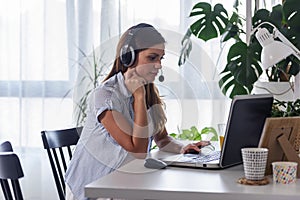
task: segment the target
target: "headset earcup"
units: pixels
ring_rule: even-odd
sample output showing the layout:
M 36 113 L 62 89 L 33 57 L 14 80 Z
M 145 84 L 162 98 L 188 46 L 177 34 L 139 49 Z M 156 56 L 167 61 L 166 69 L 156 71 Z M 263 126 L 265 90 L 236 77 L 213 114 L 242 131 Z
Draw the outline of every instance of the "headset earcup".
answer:
M 122 47 L 120 51 L 120 60 L 122 64 L 126 67 L 129 67 L 133 65 L 135 61 L 135 53 L 133 47 L 128 45 L 126 45 Z

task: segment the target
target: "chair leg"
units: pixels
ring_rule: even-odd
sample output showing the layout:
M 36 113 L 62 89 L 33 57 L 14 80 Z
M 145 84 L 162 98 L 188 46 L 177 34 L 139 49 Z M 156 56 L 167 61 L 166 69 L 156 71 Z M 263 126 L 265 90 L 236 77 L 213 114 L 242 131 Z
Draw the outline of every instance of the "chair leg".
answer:
M 12 195 L 10 190 L 9 185 L 7 180 L 0 180 L 1 186 L 6 200 L 10 200 L 12 199 Z
M 14 192 L 14 193 L 16 200 L 23 200 L 23 198 L 21 188 L 18 180 L 12 180 L 12 184 Z

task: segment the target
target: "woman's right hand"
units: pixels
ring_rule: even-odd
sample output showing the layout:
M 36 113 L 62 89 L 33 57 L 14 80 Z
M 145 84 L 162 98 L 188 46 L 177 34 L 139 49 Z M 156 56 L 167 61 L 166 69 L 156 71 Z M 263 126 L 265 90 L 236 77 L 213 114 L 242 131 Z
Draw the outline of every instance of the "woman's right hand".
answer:
M 200 142 L 192 143 L 191 143 L 185 146 L 181 149 L 180 153 L 189 153 L 189 151 L 198 152 L 198 154 L 201 150 L 201 147 L 203 147 L 211 144 L 210 141 L 198 141 Z
M 124 74 L 125 84 L 128 90 L 132 93 L 134 97 L 136 97 L 140 95 L 144 97 L 145 95 L 145 90 L 144 85 L 147 84 L 146 80 L 142 77 L 138 75 L 135 68 L 134 67 L 132 68 L 128 68 L 128 69 Z

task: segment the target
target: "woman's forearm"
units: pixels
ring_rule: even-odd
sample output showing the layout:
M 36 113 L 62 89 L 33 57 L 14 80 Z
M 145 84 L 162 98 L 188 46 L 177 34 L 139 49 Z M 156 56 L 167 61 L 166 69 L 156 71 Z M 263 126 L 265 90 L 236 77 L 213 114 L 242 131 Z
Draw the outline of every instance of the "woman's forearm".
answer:
M 134 115 L 134 123 L 132 133 L 132 143 L 136 152 L 139 153 L 146 153 L 148 146 L 149 131 L 148 126 L 147 109 L 145 100 L 144 96 L 139 98 L 135 98 L 133 103 Z
M 182 143 L 169 136 L 164 136 L 166 137 L 162 138 L 158 141 L 157 140 L 157 144 L 160 149 L 160 150 L 168 152 L 177 153 L 181 153 L 181 151 L 184 146 Z

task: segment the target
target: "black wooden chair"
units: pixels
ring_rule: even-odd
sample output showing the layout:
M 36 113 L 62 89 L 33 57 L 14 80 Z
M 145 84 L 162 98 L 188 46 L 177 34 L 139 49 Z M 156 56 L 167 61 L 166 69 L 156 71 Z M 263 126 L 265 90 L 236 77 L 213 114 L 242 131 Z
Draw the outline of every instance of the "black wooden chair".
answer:
M 21 189 L 19 181 L 20 178 L 24 177 L 23 171 L 22 168 L 20 161 L 18 157 L 15 153 L 11 152 L 0 152 L 0 178 L 3 192 L 6 200 L 14 200 L 12 199 L 19 200 L 23 200 L 22 190 Z
M 60 130 L 42 131 L 41 133 L 44 149 L 46 149 L 49 159 L 52 171 L 56 186 L 58 194 L 60 200 L 65 200 L 65 184 L 64 177 L 67 167 L 67 163 L 72 157 L 72 151 L 71 147 L 77 144 L 83 127 L 75 127 L 77 128 L 64 129 Z

